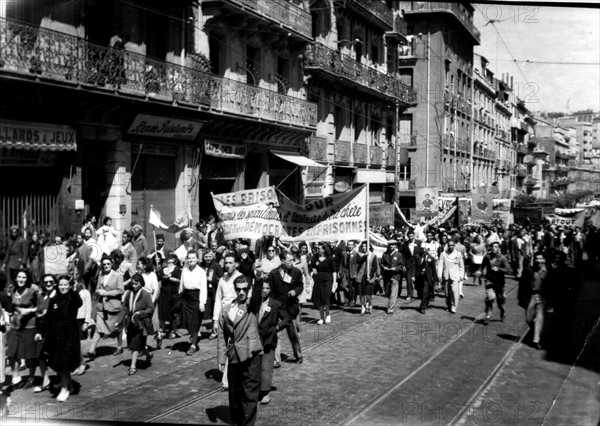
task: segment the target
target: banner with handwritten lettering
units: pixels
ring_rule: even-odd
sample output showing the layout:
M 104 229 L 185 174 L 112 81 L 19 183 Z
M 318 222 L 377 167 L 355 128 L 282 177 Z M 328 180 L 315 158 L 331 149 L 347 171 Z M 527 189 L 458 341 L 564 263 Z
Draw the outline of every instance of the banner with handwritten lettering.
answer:
M 311 201 L 303 206 L 296 204 L 280 192 L 278 194 L 281 215 L 287 235 L 281 237 L 282 241 L 292 241 L 297 242 L 306 241 L 310 242 L 348 240 L 361 240 L 366 238 L 366 224 L 367 214 L 366 210 L 367 194 L 366 185 L 354 190 L 339 194 L 335 194 L 321 199 Z
M 266 236 L 275 236 L 286 242 L 294 242 L 306 241 L 311 242 L 356 239 L 364 239 L 366 234 L 366 186 L 340 194 L 336 194 L 316 200 L 311 201 L 302 206 L 295 203 L 278 190 L 276 202 L 268 197 L 262 198 L 269 203 L 242 204 L 233 202 L 225 204 L 229 200 L 241 201 L 242 197 L 235 193 L 225 194 L 213 194 L 213 200 L 218 216 L 223 222 L 224 235 L 226 239 L 245 238 L 256 239 Z

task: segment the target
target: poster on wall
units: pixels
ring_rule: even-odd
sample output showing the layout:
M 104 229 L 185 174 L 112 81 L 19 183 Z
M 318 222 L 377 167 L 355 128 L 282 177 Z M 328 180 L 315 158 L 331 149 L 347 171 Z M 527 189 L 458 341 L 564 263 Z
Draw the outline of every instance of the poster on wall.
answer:
M 473 193 L 471 199 L 472 197 L 471 206 L 471 219 L 473 223 L 478 223 L 491 224 L 493 217 L 493 194 L 483 193 Z
M 505 227 L 513 223 L 513 216 L 511 213 L 511 199 L 493 199 L 493 213 L 492 224 L 498 226 L 503 226 Z
M 416 201 L 416 214 L 417 218 L 421 218 L 430 219 L 437 215 L 439 211 L 438 208 L 438 191 L 436 187 L 423 187 L 415 189 Z
M 369 225 L 374 227 L 383 226 L 388 226 L 394 224 L 394 208 L 393 204 L 389 203 L 385 203 L 383 204 L 371 204 L 369 207 Z

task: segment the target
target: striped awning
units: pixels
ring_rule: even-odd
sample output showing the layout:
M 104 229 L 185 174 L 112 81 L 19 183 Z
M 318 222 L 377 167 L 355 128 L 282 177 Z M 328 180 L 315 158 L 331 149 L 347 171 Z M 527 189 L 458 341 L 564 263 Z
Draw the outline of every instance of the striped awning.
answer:
M 77 151 L 76 134 L 76 130 L 70 126 L 41 123 L 32 123 L 20 121 L 6 120 L 0 120 L 0 148 L 27 150 L 56 151 Z

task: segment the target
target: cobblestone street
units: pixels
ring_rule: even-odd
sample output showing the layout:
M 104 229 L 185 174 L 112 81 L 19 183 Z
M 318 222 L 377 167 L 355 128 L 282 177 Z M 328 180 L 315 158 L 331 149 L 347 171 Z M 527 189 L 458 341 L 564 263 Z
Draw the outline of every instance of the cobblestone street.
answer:
M 301 365 L 285 362 L 275 371 L 271 404 L 260 407 L 258 423 L 267 425 L 324 424 L 521 424 L 595 424 L 598 419 L 598 329 L 593 333 L 576 363 L 556 362 L 546 350 L 539 351 L 529 346 L 523 310 L 516 303 L 516 281 L 507 280 L 507 319 L 500 323 L 498 311 L 488 325 L 483 324 L 483 287 L 467 285 L 456 316 L 445 311 L 443 298 L 438 297 L 426 315 L 416 311 L 419 301 L 399 301 L 401 309 L 388 316 L 382 307 L 387 300 L 377 296 L 373 315 L 360 316 L 358 311 L 334 311 L 331 325 L 317 326 L 314 309 L 304 308 L 302 331 L 305 362 Z M 63 404 L 56 404 L 49 393 L 34 394 L 29 390 L 16 390 L 11 396 L 8 420 L 13 423 L 88 420 L 205 424 L 229 424 L 227 393 L 220 392 L 220 374 L 216 367 L 216 341 L 202 340 L 199 353 L 186 357 L 187 339 L 185 335 L 155 351 L 152 366 L 138 360 L 140 371 L 135 376 L 127 377 L 128 353 L 115 357 L 111 340 L 105 342 L 85 374 L 76 378 L 81 390 Z M 581 315 L 574 320 L 578 330 L 573 335 L 573 347 L 581 349 L 600 312 L 597 271 L 587 270 L 582 290 Z M 282 358 L 292 355 L 289 341 L 283 337 Z M 553 326 L 550 313 L 546 333 Z

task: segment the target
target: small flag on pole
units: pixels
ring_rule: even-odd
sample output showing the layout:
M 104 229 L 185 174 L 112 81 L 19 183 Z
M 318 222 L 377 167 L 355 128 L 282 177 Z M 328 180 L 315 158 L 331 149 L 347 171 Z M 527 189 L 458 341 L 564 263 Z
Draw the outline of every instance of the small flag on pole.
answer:
M 168 229 L 169 227 L 162 222 L 160 212 L 157 210 L 152 206 L 150 208 L 149 223 L 154 226 L 163 229 Z

